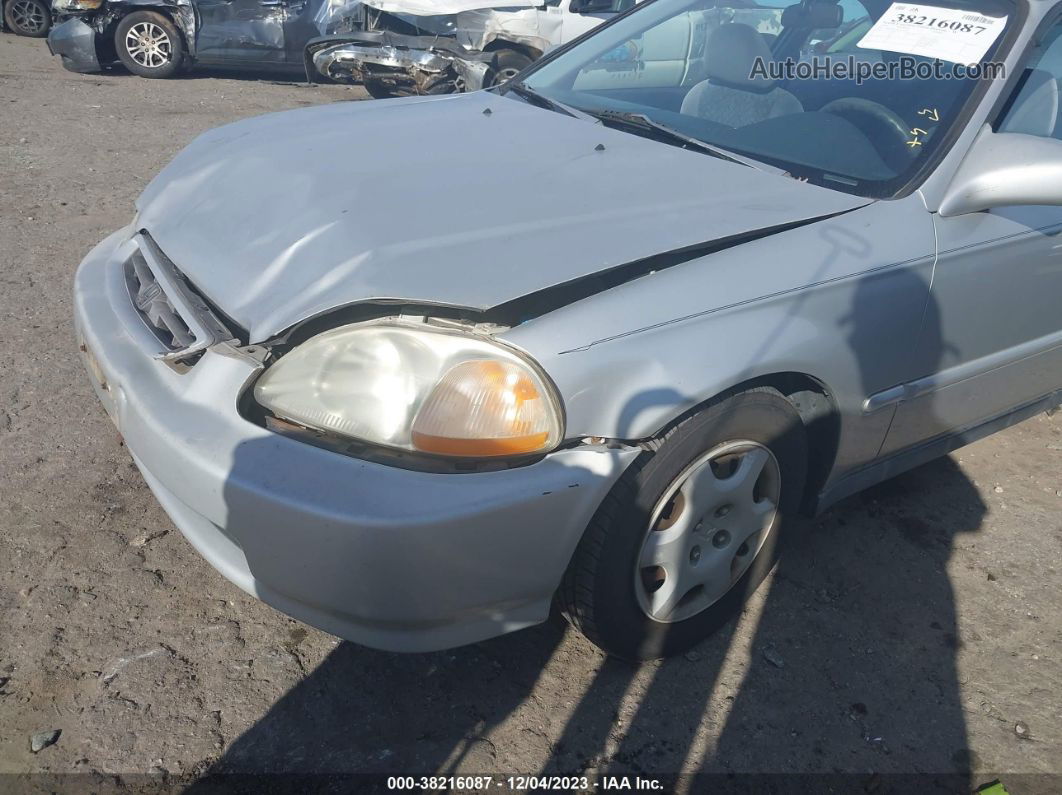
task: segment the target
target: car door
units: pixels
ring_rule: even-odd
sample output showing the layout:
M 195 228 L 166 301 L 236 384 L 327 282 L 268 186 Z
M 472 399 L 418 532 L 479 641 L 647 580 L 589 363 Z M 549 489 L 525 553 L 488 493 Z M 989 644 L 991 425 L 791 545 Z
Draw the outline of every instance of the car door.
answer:
M 939 365 L 924 377 L 907 385 L 886 444 L 885 453 L 949 432 L 965 430 L 1033 402 L 1062 387 L 1062 206 L 1011 206 L 952 217 L 934 216 L 938 243 L 938 257 L 933 276 L 930 305 L 920 341 L 923 356 Z M 1028 57 L 1024 74 L 996 126 L 997 131 L 1061 138 L 1062 23 L 1049 27 Z
M 560 43 L 566 43 L 595 28 L 619 12 L 633 5 L 633 0 L 573 0 L 562 0 L 555 5 L 548 6 L 545 13 L 559 17 L 560 25 Z
M 304 63 L 304 52 L 307 42 L 312 38 L 322 35 L 321 24 L 317 18 L 325 0 L 285 0 L 286 4 L 284 26 L 284 40 L 287 62 L 296 64 Z M 346 5 L 342 16 L 353 17 L 355 11 Z M 333 22 L 339 23 L 342 19 L 338 17 Z
M 197 38 L 197 59 L 206 62 L 220 62 L 280 64 L 285 62 L 285 25 L 290 0 L 197 0 L 200 26 Z

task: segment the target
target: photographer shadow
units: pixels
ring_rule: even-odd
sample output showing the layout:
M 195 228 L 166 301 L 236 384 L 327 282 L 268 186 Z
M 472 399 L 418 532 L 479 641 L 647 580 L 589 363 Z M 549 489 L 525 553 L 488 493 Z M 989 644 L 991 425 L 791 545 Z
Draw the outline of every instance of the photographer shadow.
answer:
M 906 784 L 968 793 L 979 763 L 968 742 L 956 657 L 968 637 L 976 642 L 977 632 L 961 633 L 948 569 L 954 549 L 979 530 L 987 509 L 975 486 L 948 456 L 905 472 L 847 499 L 801 527 L 779 546 L 777 566 L 769 581 L 751 599 L 740 619 L 732 621 L 684 657 L 636 667 L 610 661 L 598 671 L 556 745 L 558 751 L 542 770 L 561 773 L 584 769 L 658 777 L 677 787 L 680 773 L 706 776 L 716 792 L 762 787 L 784 792 L 839 791 L 875 785 L 876 776 L 906 777 Z M 898 295 L 925 296 L 918 348 L 904 353 L 909 376 L 935 373 L 947 344 L 941 337 L 940 311 L 923 277 L 911 270 L 867 278 L 854 287 L 851 310 L 840 322 L 860 373 L 862 394 L 871 395 L 896 384 L 898 373 L 881 366 L 880 313 L 893 310 L 881 301 L 883 282 Z

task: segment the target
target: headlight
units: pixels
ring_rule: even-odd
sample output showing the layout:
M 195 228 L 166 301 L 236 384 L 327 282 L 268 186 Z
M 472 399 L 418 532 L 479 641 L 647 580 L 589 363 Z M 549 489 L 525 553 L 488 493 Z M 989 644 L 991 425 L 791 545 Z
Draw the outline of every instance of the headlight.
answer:
M 279 417 L 310 427 L 393 448 L 447 456 L 480 457 L 512 456 L 545 452 L 558 445 L 563 435 L 560 404 L 552 387 L 534 365 L 510 349 L 484 338 L 434 328 L 390 321 L 341 327 L 311 338 L 274 363 L 258 380 L 253 391 L 258 402 Z

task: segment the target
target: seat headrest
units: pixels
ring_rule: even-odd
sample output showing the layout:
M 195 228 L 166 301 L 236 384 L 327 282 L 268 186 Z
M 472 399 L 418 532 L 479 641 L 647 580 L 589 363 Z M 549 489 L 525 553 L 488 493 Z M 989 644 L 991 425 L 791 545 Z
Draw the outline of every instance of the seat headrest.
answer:
M 713 82 L 756 91 L 768 91 L 775 83 L 765 77 L 753 77 L 753 69 L 757 59 L 761 59 L 765 65 L 771 61 L 772 55 L 769 47 L 761 34 L 751 27 L 740 23 L 725 23 L 711 32 L 706 43 L 705 71 L 707 78 Z

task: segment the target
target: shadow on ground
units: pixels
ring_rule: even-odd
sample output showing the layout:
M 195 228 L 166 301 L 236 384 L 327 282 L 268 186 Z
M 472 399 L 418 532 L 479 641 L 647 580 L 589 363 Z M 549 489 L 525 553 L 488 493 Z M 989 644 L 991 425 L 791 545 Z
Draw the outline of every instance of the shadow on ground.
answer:
M 955 667 L 958 639 L 953 597 L 946 570 L 955 535 L 976 531 L 985 509 L 975 489 L 950 459 L 942 459 L 870 490 L 829 512 L 783 555 L 753 634 L 747 665 L 723 664 L 735 635 L 733 622 L 690 654 L 668 662 L 638 667 L 612 660 L 604 661 L 570 708 L 558 703 L 567 720 L 541 729 L 549 737 L 546 773 L 641 773 L 668 777 L 682 769 L 710 772 L 907 773 L 950 774 L 945 791 L 965 790 L 971 766 Z M 561 620 L 467 648 L 425 655 L 393 655 L 344 643 L 232 745 L 208 773 L 403 774 L 497 773 L 501 755 L 490 738 L 514 712 L 535 700 L 540 681 L 555 698 L 558 678 L 586 676 L 566 663 L 568 641 Z M 638 679 L 633 718 L 616 727 L 621 704 Z M 366 689 L 368 683 L 387 683 L 384 688 Z
M 302 69 L 270 67 L 266 68 L 217 65 L 197 65 L 191 70 L 169 79 L 182 81 L 208 79 L 219 79 L 286 84 L 307 84 L 306 75 Z M 144 79 L 130 72 L 120 64 L 113 64 L 103 68 L 97 75 L 109 78 L 130 79 L 137 80 Z

